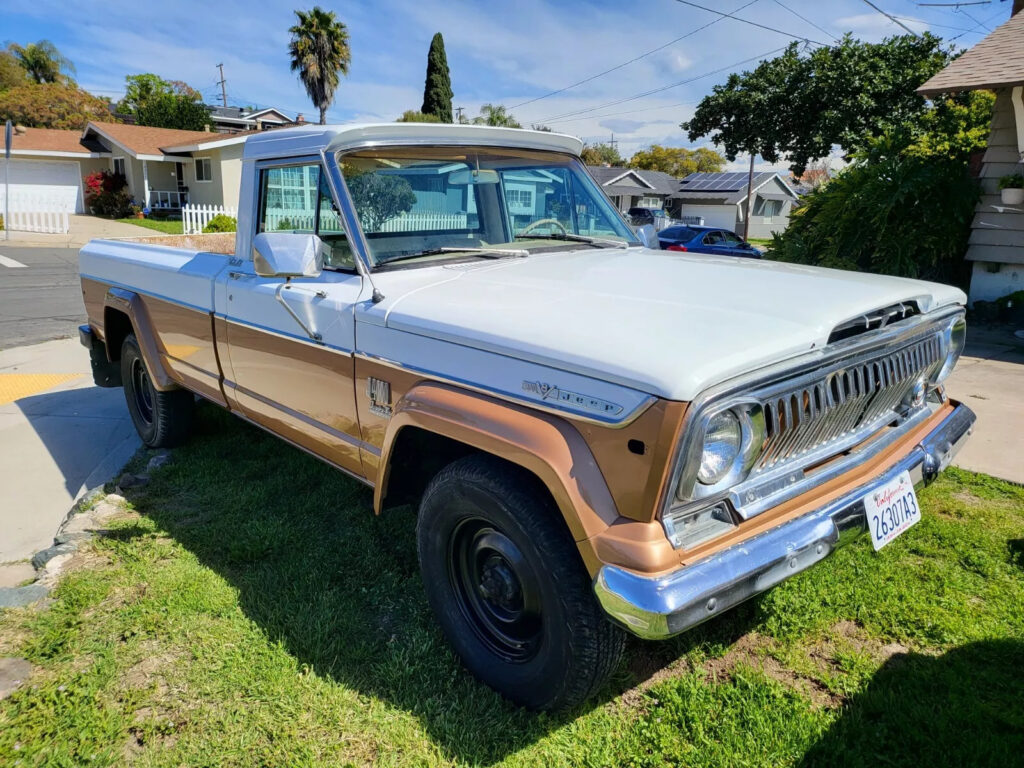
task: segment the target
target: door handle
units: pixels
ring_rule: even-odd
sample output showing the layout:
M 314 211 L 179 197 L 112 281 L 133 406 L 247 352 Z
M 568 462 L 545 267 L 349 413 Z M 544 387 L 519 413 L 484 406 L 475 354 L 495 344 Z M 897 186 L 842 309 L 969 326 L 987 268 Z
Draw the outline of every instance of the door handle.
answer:
M 234 280 L 251 278 L 255 276 L 253 273 L 242 272 L 238 271 L 231 271 L 227 274 L 229 278 Z

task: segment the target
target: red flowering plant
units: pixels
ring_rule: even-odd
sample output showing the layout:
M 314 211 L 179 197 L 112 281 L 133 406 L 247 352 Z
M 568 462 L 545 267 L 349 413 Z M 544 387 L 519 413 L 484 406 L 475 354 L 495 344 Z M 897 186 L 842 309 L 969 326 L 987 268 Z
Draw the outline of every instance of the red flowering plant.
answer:
M 131 212 L 131 202 L 126 180 L 123 175 L 105 171 L 97 171 L 84 177 L 85 194 L 92 211 L 97 215 L 118 218 L 127 217 Z

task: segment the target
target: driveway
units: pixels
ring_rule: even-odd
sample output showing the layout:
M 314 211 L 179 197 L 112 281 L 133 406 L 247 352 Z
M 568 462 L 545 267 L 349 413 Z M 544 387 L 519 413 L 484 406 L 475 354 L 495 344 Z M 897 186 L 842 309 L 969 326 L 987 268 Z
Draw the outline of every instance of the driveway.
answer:
M 965 403 L 977 414 L 978 419 L 974 433 L 956 458 L 954 464 L 969 470 L 983 472 L 1024 485 L 1024 343 L 1014 338 L 1009 332 L 973 331 L 969 329 L 968 343 L 964 354 L 949 380 L 947 388 L 950 396 Z
M 87 215 L 70 215 L 69 220 L 69 234 L 49 234 L 15 231 L 10 231 L 8 239 L 4 239 L 4 234 L 0 232 L 0 254 L 5 247 L 40 246 L 54 248 L 79 248 L 92 239 L 136 237 L 150 235 L 154 232 L 134 225 Z

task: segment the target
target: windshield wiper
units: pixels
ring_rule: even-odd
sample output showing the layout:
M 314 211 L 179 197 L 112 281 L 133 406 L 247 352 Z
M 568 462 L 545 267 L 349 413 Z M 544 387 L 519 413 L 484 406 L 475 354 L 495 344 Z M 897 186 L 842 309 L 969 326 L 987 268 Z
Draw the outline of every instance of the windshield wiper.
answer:
M 612 240 L 567 233 L 537 234 L 528 233 L 515 235 L 515 239 L 542 239 L 580 242 L 599 247 L 614 247 L 629 248 L 629 243 L 625 241 Z
M 526 249 L 508 249 L 466 246 L 468 247 L 441 247 L 400 255 L 382 261 L 378 266 L 383 266 L 394 263 L 432 255 L 465 253 L 479 255 L 484 258 L 498 259 L 508 256 L 522 258 L 530 255 Z

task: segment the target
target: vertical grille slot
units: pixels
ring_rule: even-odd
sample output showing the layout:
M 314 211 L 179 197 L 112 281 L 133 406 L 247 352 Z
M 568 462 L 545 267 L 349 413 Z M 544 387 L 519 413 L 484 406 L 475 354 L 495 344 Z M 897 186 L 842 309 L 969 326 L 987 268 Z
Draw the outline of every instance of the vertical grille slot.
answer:
M 760 457 L 751 474 L 755 475 L 843 437 L 881 427 L 898 416 L 898 408 L 907 398 L 919 378 L 943 359 L 941 338 L 937 334 L 897 351 L 828 372 L 810 384 L 772 396 L 763 403 L 766 428 L 766 441 Z

